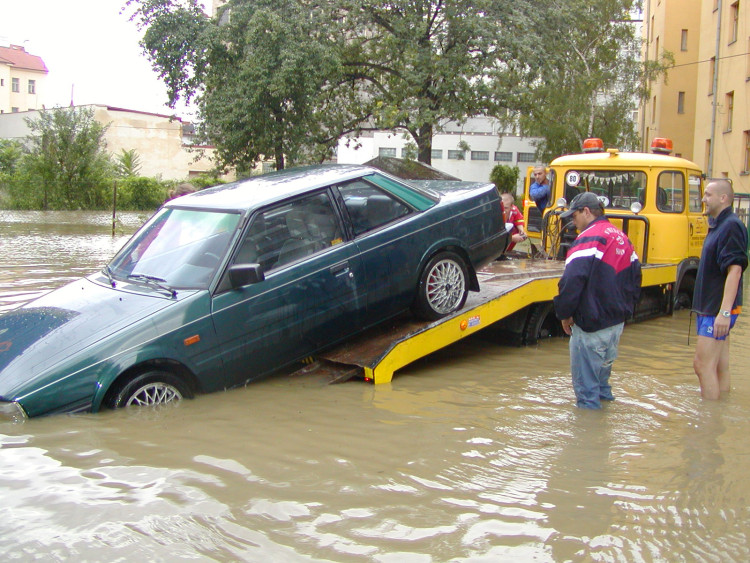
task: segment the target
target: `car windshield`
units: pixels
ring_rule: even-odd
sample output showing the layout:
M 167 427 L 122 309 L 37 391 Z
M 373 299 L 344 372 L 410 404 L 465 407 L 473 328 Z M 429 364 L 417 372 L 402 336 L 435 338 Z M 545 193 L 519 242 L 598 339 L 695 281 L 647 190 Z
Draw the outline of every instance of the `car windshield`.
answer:
M 137 233 L 109 264 L 109 274 L 115 280 L 152 284 L 171 289 L 206 289 L 226 253 L 240 219 L 240 215 L 236 213 L 163 208 L 147 223 Z

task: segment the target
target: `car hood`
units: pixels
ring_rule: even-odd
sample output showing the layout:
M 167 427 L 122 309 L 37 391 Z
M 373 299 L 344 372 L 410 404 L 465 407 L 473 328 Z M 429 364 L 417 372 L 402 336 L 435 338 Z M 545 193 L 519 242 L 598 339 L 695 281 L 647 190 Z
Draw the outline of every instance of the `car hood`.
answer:
M 19 308 L 0 316 L 0 395 L 8 399 L 13 390 L 26 383 L 63 360 L 101 340 L 176 303 L 178 301 L 147 289 L 142 292 L 108 286 L 97 283 L 90 277 L 73 282 Z

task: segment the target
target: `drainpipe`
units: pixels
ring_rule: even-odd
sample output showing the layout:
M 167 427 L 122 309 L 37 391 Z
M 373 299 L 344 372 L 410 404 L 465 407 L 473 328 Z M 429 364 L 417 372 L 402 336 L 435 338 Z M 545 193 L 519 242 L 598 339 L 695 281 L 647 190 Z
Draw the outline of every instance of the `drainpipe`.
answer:
M 648 144 L 648 140 L 646 134 L 646 113 L 648 106 L 648 99 L 642 99 L 641 102 L 640 129 L 641 141 L 641 151 L 646 152 Z M 651 0 L 647 0 L 646 5 L 645 23 L 646 27 L 646 42 L 645 49 L 644 64 L 647 65 L 649 60 L 649 51 L 651 40 L 651 21 L 650 16 Z M 650 79 L 646 86 L 650 89 L 651 82 Z M 656 58 L 658 61 L 658 53 L 656 53 Z
M 712 79 L 712 92 L 713 97 L 711 126 L 710 141 L 707 168 L 706 172 L 709 178 L 713 177 L 713 165 L 715 146 L 715 136 L 719 94 L 718 91 L 718 80 L 720 56 L 720 36 L 722 16 L 722 0 L 717 0 L 717 13 L 716 36 L 714 64 L 714 71 Z

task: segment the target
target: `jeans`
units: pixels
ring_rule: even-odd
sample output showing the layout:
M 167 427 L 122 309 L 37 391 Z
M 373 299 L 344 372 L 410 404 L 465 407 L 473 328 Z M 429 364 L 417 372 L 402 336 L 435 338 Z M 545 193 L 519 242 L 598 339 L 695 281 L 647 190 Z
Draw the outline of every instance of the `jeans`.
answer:
M 624 322 L 595 332 L 585 332 L 576 325 L 572 325 L 572 334 L 569 345 L 573 387 L 577 401 L 577 406 L 581 408 L 597 409 L 601 408 L 601 400 L 614 401 L 609 380 L 613 363 L 617 356 L 619 340 L 623 330 Z

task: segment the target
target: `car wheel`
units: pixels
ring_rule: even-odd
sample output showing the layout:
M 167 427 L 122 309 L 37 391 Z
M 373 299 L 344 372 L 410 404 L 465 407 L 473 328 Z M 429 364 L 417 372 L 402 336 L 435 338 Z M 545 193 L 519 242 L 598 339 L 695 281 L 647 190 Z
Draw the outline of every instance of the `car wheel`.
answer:
M 121 389 L 115 394 L 109 404 L 110 408 L 120 408 L 128 406 L 153 406 L 177 402 L 185 398 L 192 398 L 192 394 L 188 386 L 178 377 L 170 373 L 162 371 L 150 371 L 142 374 L 125 383 Z
M 461 309 L 466 301 L 468 291 L 467 280 L 467 268 L 462 258 L 455 253 L 446 251 L 438 254 L 431 259 L 425 268 L 420 278 L 417 294 L 413 309 L 416 316 L 426 320 L 436 320 Z

